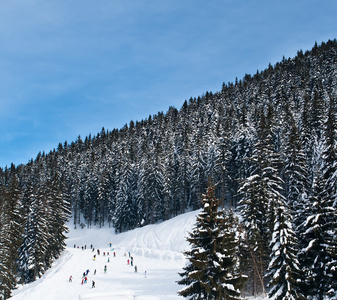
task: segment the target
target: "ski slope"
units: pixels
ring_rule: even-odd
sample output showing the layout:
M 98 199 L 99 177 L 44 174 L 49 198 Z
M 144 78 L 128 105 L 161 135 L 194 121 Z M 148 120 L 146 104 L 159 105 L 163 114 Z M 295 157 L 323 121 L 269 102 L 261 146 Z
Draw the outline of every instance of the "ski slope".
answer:
M 194 226 L 197 214 L 201 211 L 193 211 L 156 225 L 150 225 L 120 234 L 115 234 L 113 228 L 72 229 L 73 225 L 69 223 L 70 232 L 68 234 L 67 247 L 61 256 L 43 276 L 35 282 L 18 288 L 13 293 L 12 300 L 157 300 L 185 299 L 177 295 L 178 290 L 184 287 L 179 285 L 175 282 L 181 278 L 178 274 L 186 263 L 183 251 L 188 249 L 189 245 L 185 238 Z M 81 284 L 83 275 L 86 270 L 90 270 L 87 284 Z M 93 279 L 95 283 L 95 288 L 91 287 Z M 133 266 L 131 266 L 131 257 L 133 257 Z M 137 272 L 135 272 L 134 266 L 137 266 Z M 103 272 L 106 264 L 107 271 Z M 72 275 L 72 282 L 68 281 Z M 91 250 L 91 244 L 95 250 Z M 96 252 L 100 249 L 100 255 Z M 87 248 L 82 250 L 82 246 Z
M 193 211 L 156 225 L 151 225 L 120 234 L 115 234 L 113 228 L 73 229 L 70 222 L 66 249 L 61 256 L 43 276 L 35 282 L 18 288 L 13 293 L 12 300 L 70 300 L 74 299 L 79 300 L 149 300 L 184 299 L 176 294 L 181 287 L 175 282 L 181 278 L 177 273 L 182 271 L 185 261 L 182 252 L 188 248 L 188 244 L 185 239 L 187 232 L 191 230 L 194 225 L 198 211 Z M 89 268 L 88 283 L 81 285 L 82 275 Z M 92 288 L 92 280 L 95 280 L 95 288 Z M 69 282 L 69 276 L 73 277 L 72 282 Z M 133 259 L 133 266 L 131 266 L 131 255 Z M 101 255 L 96 254 L 98 248 Z M 107 268 L 106 274 L 104 270 L 105 264 Z M 136 264 L 138 271 L 133 268 Z M 91 244 L 95 250 L 90 249 Z M 82 246 L 87 248 L 82 251 Z

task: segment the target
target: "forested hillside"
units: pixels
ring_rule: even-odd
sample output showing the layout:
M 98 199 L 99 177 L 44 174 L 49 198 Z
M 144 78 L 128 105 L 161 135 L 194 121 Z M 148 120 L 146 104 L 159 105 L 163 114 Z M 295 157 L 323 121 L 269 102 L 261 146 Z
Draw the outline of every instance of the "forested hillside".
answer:
M 170 107 L 166 113 L 160 112 L 141 121 L 132 121 L 120 129 L 104 130 L 94 136 L 80 137 L 74 142 L 61 144 L 48 154 L 41 153 L 27 164 L 0 169 L 0 189 L 1 265 L 12 270 L 13 276 L 18 273 L 23 281 L 28 282 L 39 276 L 55 257 L 62 251 L 63 223 L 71 211 L 74 217 L 75 226 L 99 226 L 108 223 L 119 232 L 169 219 L 188 210 L 201 208 L 201 195 L 205 192 L 209 179 L 215 186 L 215 196 L 221 201 L 220 206 L 233 208 L 242 214 L 242 224 L 248 228 L 247 235 L 251 246 L 262 251 L 257 263 L 262 272 L 266 269 L 265 252 L 261 254 L 271 240 L 276 220 L 280 225 L 282 216 L 288 214 L 287 221 L 292 220 L 301 249 L 307 249 L 310 253 L 302 252 L 305 268 L 312 268 L 312 259 L 321 251 L 307 247 L 308 240 L 321 239 L 318 245 L 334 243 L 334 248 L 323 246 L 324 254 L 315 260 L 317 271 L 313 271 L 311 289 L 319 289 L 314 278 L 320 271 L 331 276 L 336 270 L 330 262 L 336 259 L 336 223 L 336 159 L 337 41 L 333 40 L 319 45 L 315 44 L 311 51 L 298 51 L 296 58 L 284 59 L 275 65 L 231 83 L 224 83 L 219 92 L 209 92 L 184 102 L 180 109 Z M 261 284 L 256 267 L 245 271 L 254 273 L 252 287 L 259 290 Z M 320 269 L 320 264 L 325 264 L 330 271 Z M 58 248 L 53 244 L 56 240 L 61 242 Z M 308 229 L 320 227 L 320 232 Z

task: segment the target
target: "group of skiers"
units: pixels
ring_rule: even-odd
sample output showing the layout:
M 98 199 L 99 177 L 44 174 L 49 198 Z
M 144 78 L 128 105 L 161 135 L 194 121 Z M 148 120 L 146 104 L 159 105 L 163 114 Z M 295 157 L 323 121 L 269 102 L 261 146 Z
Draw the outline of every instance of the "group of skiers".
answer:
M 133 266 L 133 258 L 131 255 L 130 259 L 127 260 L 127 264 L 130 265 L 130 261 L 131 262 L 131 266 Z M 130 260 L 131 258 L 131 261 Z
M 129 258 L 128 260 L 127 258 L 127 265 L 131 265 L 132 266 L 134 265 L 134 261 L 133 257 L 132 257 L 130 252 L 128 252 Z M 134 272 L 138 272 L 138 269 L 136 265 L 134 267 Z M 146 277 L 146 270 L 145 272 L 145 279 Z M 123 255 L 126 256 L 126 253 Z
M 129 265 L 134 266 L 134 272 L 138 272 L 138 269 L 136 265 L 135 267 L 134 264 L 134 260 L 129 251 L 128 254 L 127 265 Z M 87 284 L 88 280 L 88 275 L 90 271 L 88 268 L 87 270 L 83 272 L 82 277 L 81 284 Z M 107 253 L 103 252 L 103 256 L 108 256 L 108 260 L 106 261 L 110 262 L 110 256 L 109 258 L 110 253 L 108 251 Z M 103 271 L 105 272 L 103 273 L 107 273 L 107 265 L 104 265 Z M 92 288 L 95 288 L 95 282 L 96 281 L 92 280 Z M 98 249 L 97 248 L 96 252 L 99 257 L 100 254 L 100 250 Z M 72 282 L 73 277 L 71 275 L 69 278 L 69 282 Z M 82 250 L 86 250 L 86 244 L 85 246 L 81 246 Z M 90 248 L 91 248 L 94 253 L 95 249 L 91 244 Z M 93 259 L 95 262 L 96 258 L 96 254 L 94 254 Z M 114 250 L 113 254 L 114 257 L 116 257 L 116 252 Z M 93 273 L 93 275 L 96 275 L 96 268 Z M 111 247 L 111 243 L 109 243 L 110 249 Z M 145 279 L 146 277 L 146 270 L 145 272 Z M 76 245 L 75 244 L 74 247 L 75 249 L 76 247 Z M 124 256 L 127 256 L 125 252 Z M 111 249 L 112 252 L 114 249 Z M 78 248 L 80 248 L 81 247 L 77 247 Z
M 85 272 L 83 272 L 82 280 L 81 283 L 82 285 L 87 283 L 88 279 L 88 275 L 90 271 L 88 268 Z M 95 281 L 92 281 L 92 288 L 95 288 Z M 96 273 L 96 268 L 94 271 L 94 276 Z

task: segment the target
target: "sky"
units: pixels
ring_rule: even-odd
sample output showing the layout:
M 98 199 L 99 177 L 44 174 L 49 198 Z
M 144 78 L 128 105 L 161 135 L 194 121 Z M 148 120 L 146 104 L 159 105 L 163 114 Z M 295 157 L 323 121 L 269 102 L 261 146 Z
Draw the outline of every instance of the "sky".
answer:
M 23 164 L 36 157 L 39 152 L 47 153 L 66 141 L 70 143 L 81 137 L 97 135 L 103 127 L 107 130 L 119 129 L 132 121 L 140 121 L 160 112 L 166 113 L 170 106 L 180 109 L 184 101 L 192 97 L 202 96 L 206 91 L 219 92 L 223 83 L 234 82 L 236 78 L 241 79 L 246 74 L 255 74 L 257 70 L 261 70 L 286 58 L 295 56 L 298 50 L 310 50 L 313 46 L 337 37 L 337 0 L 285 0 L 281 1 L 259 0 L 250 1 L 236 0 L 159 0 L 59 0 L 55 1 L 37 0 L 0 0 L 0 167 Z

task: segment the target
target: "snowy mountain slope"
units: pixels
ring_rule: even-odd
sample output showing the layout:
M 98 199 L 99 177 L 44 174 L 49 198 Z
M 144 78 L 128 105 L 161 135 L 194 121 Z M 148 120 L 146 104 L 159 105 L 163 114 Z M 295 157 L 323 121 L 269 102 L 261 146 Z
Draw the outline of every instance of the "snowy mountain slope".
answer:
M 13 300 L 57 299 L 101 300 L 109 299 L 122 300 L 133 299 L 138 300 L 183 299 L 176 294 L 180 287 L 176 282 L 180 278 L 178 272 L 182 271 L 185 261 L 182 251 L 188 248 L 188 244 L 185 239 L 187 232 L 191 230 L 194 225 L 196 216 L 200 211 L 193 211 L 156 225 L 151 225 L 120 234 L 115 234 L 113 228 L 71 229 L 68 235 L 67 248 L 58 260 L 54 263 L 52 268 L 46 272 L 42 278 L 13 292 Z M 87 284 L 81 284 L 83 271 L 90 270 Z M 134 266 L 128 265 L 129 251 L 134 260 Z M 73 282 L 68 282 L 69 276 L 73 276 Z M 96 288 L 92 288 L 92 280 L 94 280 Z M 89 249 L 92 244 L 96 251 Z M 138 272 L 133 269 L 137 264 Z M 101 250 L 99 256 L 97 253 L 97 249 Z M 104 270 L 105 264 L 107 268 L 106 274 Z M 87 248 L 82 251 L 82 246 Z M 112 253 L 116 252 L 116 258 Z M 102 252 L 106 252 L 105 257 Z
M 67 248 L 61 256 L 43 276 L 35 282 L 18 288 L 13 293 L 12 300 L 156 300 L 162 300 L 185 299 L 178 296 L 177 292 L 181 287 L 175 282 L 181 278 L 178 274 L 182 269 L 186 262 L 182 252 L 190 247 L 185 238 L 192 229 L 195 223 L 197 214 L 201 211 L 192 211 L 159 224 L 147 226 L 120 234 L 115 234 L 113 228 L 72 229 L 72 222 L 68 223 L 70 230 L 67 241 Z M 81 285 L 82 275 L 89 268 L 88 283 Z M 131 260 L 131 255 L 135 261 L 133 266 L 126 261 Z M 91 288 L 93 279 L 95 283 L 95 288 Z M 73 277 L 72 282 L 68 282 L 71 275 Z M 135 273 L 134 265 L 139 269 Z M 89 249 L 92 244 L 95 250 Z M 96 254 L 98 248 L 101 255 Z M 107 271 L 103 272 L 106 264 Z M 87 248 L 82 251 L 82 246 Z

